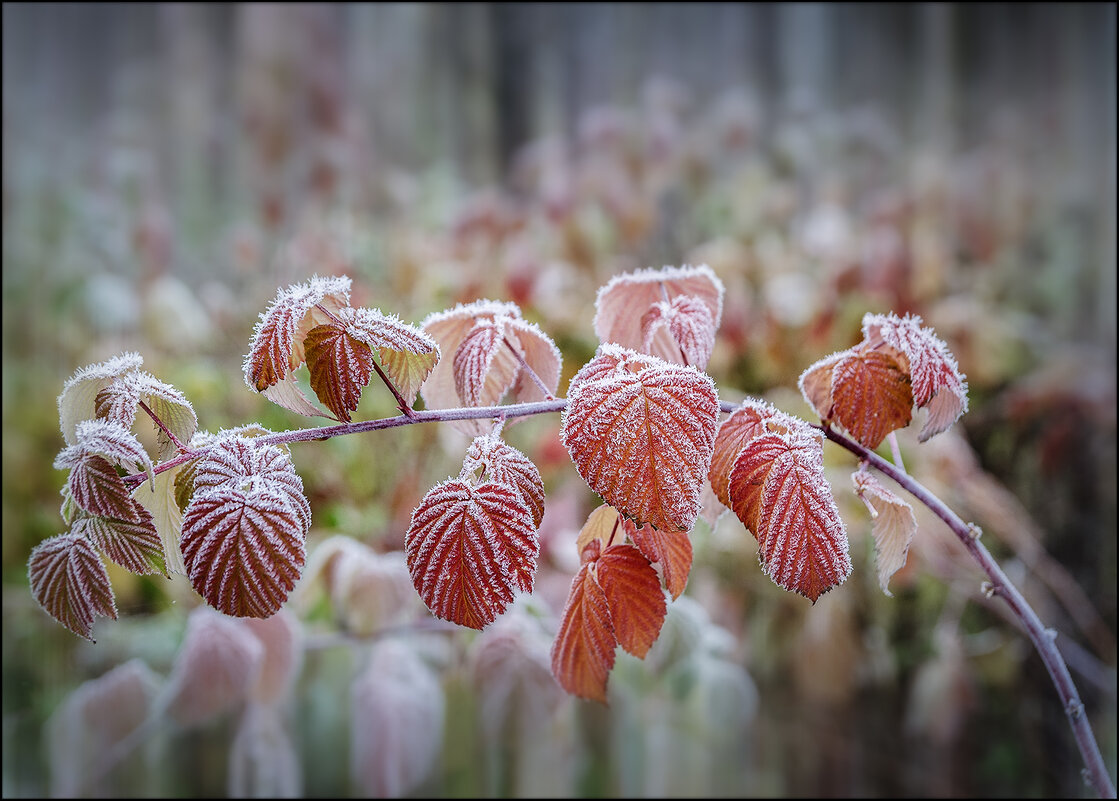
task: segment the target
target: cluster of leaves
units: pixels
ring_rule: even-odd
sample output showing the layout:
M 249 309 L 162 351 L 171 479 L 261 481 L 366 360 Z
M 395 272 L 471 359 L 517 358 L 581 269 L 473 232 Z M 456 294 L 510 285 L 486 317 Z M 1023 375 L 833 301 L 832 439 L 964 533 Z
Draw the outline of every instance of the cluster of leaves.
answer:
M 551 652 L 551 671 L 568 693 L 604 702 L 617 647 L 643 658 L 658 637 L 666 612 L 665 591 L 675 600 L 685 591 L 692 562 L 691 531 L 704 506 L 730 509 L 757 538 L 761 567 L 777 585 L 813 600 L 844 581 L 852 569 L 845 528 L 823 470 L 822 430 L 758 400 L 724 406 L 706 369 L 722 314 L 724 285 L 708 266 L 639 270 L 614 277 L 598 291 L 594 328 L 601 342 L 594 356 L 573 375 L 562 408 L 561 438 L 581 478 L 606 502 L 591 514 L 575 543 L 580 558 Z M 348 277 L 317 278 L 281 290 L 256 327 L 244 365 L 246 384 L 292 412 L 324 416 L 297 385 L 293 371 L 306 363 L 312 389 L 343 432 L 375 372 L 393 393 L 404 417 L 417 418 L 412 403 L 422 393 L 429 419 L 446 422 L 473 436 L 458 476 L 433 486 L 415 506 L 405 540 L 405 563 L 415 591 L 436 617 L 479 630 L 495 622 L 520 594 L 533 592 L 546 492 L 539 471 L 528 457 L 501 439 L 515 405 L 555 400 L 562 359 L 553 341 L 512 303 L 483 300 L 430 315 L 418 328 L 373 309 L 351 307 Z M 311 511 L 282 436 L 254 426 L 211 434 L 199 432 L 192 408 L 177 391 L 139 370 L 140 357 L 129 354 L 77 372 L 58 399 L 66 446 L 55 465 L 70 469 L 62 513 L 72 529 L 37 546 L 30 560 L 32 592 L 44 609 L 74 632 L 89 638 L 94 615 L 117 616 L 99 552 L 133 572 L 184 572 L 208 604 L 232 617 L 267 618 L 280 610 L 302 574 Z M 966 408 L 966 385 L 944 344 L 915 317 L 866 315 L 864 343 L 814 364 L 801 378 L 801 391 L 826 423 L 835 421 L 869 448 L 909 421 L 914 406 L 932 411 L 922 438 L 946 429 Z M 914 527 L 911 509 L 864 471 L 855 473 L 856 488 L 874 514 L 881 586 L 903 562 Z M 131 430 L 140 408 L 155 422 L 157 466 Z

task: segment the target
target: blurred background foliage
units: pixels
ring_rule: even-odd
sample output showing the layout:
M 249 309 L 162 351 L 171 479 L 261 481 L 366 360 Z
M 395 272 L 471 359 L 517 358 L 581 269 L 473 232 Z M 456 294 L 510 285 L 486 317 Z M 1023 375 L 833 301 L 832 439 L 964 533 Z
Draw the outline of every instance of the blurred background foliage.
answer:
M 100 780 L 82 773 L 104 744 L 73 740 L 75 708 L 95 734 L 102 715 L 78 689 L 126 664 L 137 688 L 184 687 L 172 674 L 196 598 L 185 579 L 139 578 L 109 567 L 122 619 L 97 623 L 95 645 L 77 639 L 36 608 L 25 575 L 31 547 L 60 530 L 57 395 L 75 369 L 129 349 L 142 353 L 146 368 L 187 394 L 208 431 L 255 421 L 277 430 L 309 424 L 247 391 L 239 369 L 256 319 L 279 287 L 320 273 L 352 276 L 356 302 L 418 322 L 428 313 L 481 297 L 516 301 L 564 352 L 562 388 L 597 345 L 591 326 L 595 290 L 616 273 L 638 267 L 708 263 L 727 286 L 722 327 L 708 370 L 726 400 L 762 394 L 787 411 L 808 415 L 795 381 L 813 361 L 856 342 L 864 312 L 918 312 L 952 348 L 969 380 L 971 411 L 950 431 L 919 447 L 908 429 L 899 436 L 907 468 L 985 533 L 985 542 L 1050 626 L 1056 629 L 1114 777 L 1116 737 L 1116 14 L 1113 4 L 622 4 L 72 5 L 3 4 L 3 794 L 198 795 L 266 790 L 318 795 L 529 795 L 1086 796 L 1079 755 L 1046 671 L 1000 602 L 982 597 L 980 573 L 942 524 L 919 510 L 919 535 L 887 598 L 876 581 L 868 514 L 851 492 L 849 456 L 826 452 L 856 565 L 853 577 L 814 606 L 777 588 L 758 569 L 756 543 L 733 516 L 697 524 L 692 578 L 645 662 L 619 654 L 608 709 L 562 696 L 547 674 L 547 651 L 577 559 L 573 537 L 598 499 L 579 481 L 558 439 L 555 415 L 521 422 L 507 436 L 539 465 L 548 491 L 537 592 L 486 633 L 435 629 L 391 561 L 423 492 L 459 468 L 465 437 L 423 425 L 293 448 L 315 517 L 307 546 L 335 553 L 291 607 L 304 650 L 281 714 L 290 750 L 252 751 L 269 770 L 230 779 L 247 715 L 243 704 L 194 727 L 170 717 L 145 724 L 146 742 Z M 388 395 L 371 386 L 356 417 L 392 414 Z M 417 664 L 393 694 L 389 668 Z M 335 534 L 359 540 L 365 550 L 338 549 Z

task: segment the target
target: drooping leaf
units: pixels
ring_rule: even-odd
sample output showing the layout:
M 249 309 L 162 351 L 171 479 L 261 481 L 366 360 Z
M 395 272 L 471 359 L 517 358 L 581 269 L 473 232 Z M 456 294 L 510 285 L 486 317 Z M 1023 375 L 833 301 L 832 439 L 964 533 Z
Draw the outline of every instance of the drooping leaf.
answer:
M 290 494 L 266 485 L 247 488 L 220 487 L 197 493 L 184 514 L 181 545 L 185 563 L 192 586 L 213 607 L 231 616 L 268 617 L 277 611 L 287 598 L 300 574 L 305 558 L 304 529 L 300 515 L 293 507 Z
M 642 659 L 659 634 L 666 612 L 666 605 L 660 581 L 648 558 L 636 548 L 627 544 L 617 544 L 603 550 L 593 567 L 610 611 L 610 619 L 617 642 L 628 652 Z
M 71 467 L 68 484 L 72 499 L 79 507 L 90 514 L 134 522 L 140 522 L 141 514 L 127 487 L 113 466 L 100 455 L 83 455 Z M 71 449 L 66 448 L 63 454 Z
M 329 321 L 331 317 L 315 307 L 319 304 L 333 314 L 349 304 L 351 280 L 345 276 L 325 277 L 315 276 L 305 283 L 292 285 L 279 291 L 268 309 L 260 315 L 243 367 L 246 382 L 254 391 L 262 392 L 283 379 L 304 361 L 303 340 L 311 328 Z
M 91 632 L 95 615 L 117 619 L 117 613 L 107 572 L 91 541 L 81 533 L 68 533 L 47 538 L 32 550 L 29 560 L 29 576 L 32 595 L 45 611 L 73 632 L 93 642 Z
M 165 560 L 163 546 L 149 513 L 142 506 L 138 509 L 141 519 L 135 522 L 104 517 L 85 517 L 74 522 L 72 532 L 87 536 L 109 559 L 133 573 L 139 575 L 157 573 L 166 574 Z
M 919 435 L 922 442 L 952 425 L 968 408 L 967 383 L 947 345 L 929 328 L 923 325 L 920 316 L 908 315 L 900 319 L 896 314 L 882 315 L 867 313 L 863 320 L 864 339 L 870 347 L 884 343 L 905 355 L 912 384 L 913 401 L 918 408 L 929 408 L 929 416 Z
M 608 504 L 604 504 L 594 508 L 578 534 L 576 542 L 576 549 L 580 556 L 581 562 L 585 561 L 581 556 L 593 540 L 598 542 L 596 553 L 600 553 L 602 549 L 608 547 L 616 542 L 623 543 L 627 534 L 626 519 L 616 508 Z
M 193 481 L 189 481 L 189 488 L 180 501 L 178 490 L 185 474 L 192 476 L 198 460 L 194 460 L 163 471 L 155 477 L 154 482 L 145 482 L 135 489 L 133 499 L 149 513 L 161 543 L 166 572 L 186 574 L 180 546 L 183 513 L 193 493 Z
M 539 545 L 531 511 L 512 486 L 490 482 L 474 485 L 460 479 L 448 479 L 429 490 L 413 513 L 405 544 L 407 562 L 416 591 L 435 615 L 470 628 L 481 629 L 497 618 L 512 600 L 514 590 L 532 591 Z
M 606 704 L 606 690 L 607 680 L 614 663 L 617 643 L 605 594 L 591 573 L 591 562 L 582 565 L 573 580 L 551 653 L 552 672 L 562 687 L 571 694 Z
M 614 343 L 633 350 L 645 352 L 672 363 L 682 363 L 679 342 L 670 331 L 653 336 L 649 350 L 645 350 L 645 316 L 657 303 L 667 303 L 670 308 L 677 297 L 685 296 L 704 304 L 710 314 L 712 340 L 721 320 L 724 289 L 722 282 L 706 264 L 701 266 L 666 267 L 660 270 L 644 269 L 616 276 L 598 290 L 593 328 L 601 343 Z M 706 366 L 706 359 L 702 365 L 697 361 L 692 364 L 700 369 Z
M 892 354 L 872 349 L 856 348 L 848 357 L 837 361 L 833 368 L 832 395 L 834 418 L 859 442 L 869 449 L 877 448 L 887 434 L 907 425 L 911 419 L 913 400 L 909 378 Z
M 693 549 L 688 533 L 677 531 L 656 529 L 648 525 L 639 528 L 627 519 L 627 532 L 641 553 L 652 563 L 659 564 L 664 585 L 674 599 L 679 597 L 686 587 L 693 559 Z
M 748 442 L 731 471 L 729 490 L 732 510 L 755 535 L 760 545 L 759 558 L 766 573 L 781 587 L 804 595 L 814 602 L 824 592 L 845 580 L 851 569 L 846 532 L 823 471 L 822 436 L 813 430 L 802 427 L 786 433 L 768 433 Z
M 314 327 L 331 321 L 333 315 L 349 305 L 350 279 L 344 276 L 326 277 L 314 276 L 306 283 L 292 285 L 279 291 L 272 303 L 259 319 L 243 367 L 246 383 L 253 390 L 262 393 L 272 401 L 299 414 L 314 416 L 322 414 L 306 397 L 292 379 L 291 372 L 305 361 L 304 340 L 308 332 Z
M 311 386 L 320 400 L 340 421 L 347 422 L 351 420 L 350 412 L 356 409 L 360 400 L 362 390 L 369 381 L 373 371 L 373 355 L 368 345 L 354 337 L 348 330 L 347 320 L 352 315 L 353 309 L 343 309 L 338 312 L 339 322 L 331 321 L 313 328 L 308 333 L 304 341 Z
M 479 319 L 455 351 L 453 364 L 456 392 L 465 406 L 485 406 L 497 404 L 516 380 L 520 367 L 516 354 L 506 342 L 507 335 L 505 318 L 499 317 L 493 320 Z
M 912 506 L 884 487 L 874 474 L 861 470 L 853 473 L 852 478 L 856 492 L 868 506 L 873 519 L 872 533 L 875 543 L 875 555 L 880 586 L 886 595 L 892 595 L 888 589 L 889 579 L 906 563 L 909 547 L 918 528 Z
M 287 695 L 295 681 L 302 665 L 303 649 L 302 629 L 298 618 L 284 607 L 269 618 L 244 618 L 239 621 L 263 645 L 263 656 L 260 670 L 248 696 L 259 705 L 278 705 Z
M 127 352 L 108 360 L 79 369 L 67 380 L 58 399 L 58 405 L 61 431 L 67 445 L 77 444 L 76 432 L 78 423 L 96 418 L 96 399 L 99 393 L 112 383 L 118 377 L 140 368 L 143 363 L 142 357 L 136 352 Z
M 728 493 L 729 475 L 738 456 L 749 441 L 769 431 L 774 424 L 781 430 L 787 430 L 790 426 L 786 415 L 766 402 L 748 398 L 720 424 L 716 434 L 709 475 L 710 484 L 720 501 L 726 506 L 731 506 Z
M 719 402 L 711 378 L 690 367 L 671 365 L 662 360 L 613 345 L 601 345 L 595 357 L 572 378 L 560 436 L 583 480 L 609 503 L 642 524 L 650 523 L 658 528 L 689 531 L 699 513 L 700 484 L 707 476 L 713 449 Z
M 417 653 L 403 641 L 389 638 L 376 641 L 371 651 L 369 661 L 350 687 L 349 701 L 352 710 L 350 734 L 350 773 L 354 784 L 362 793 L 376 797 L 403 797 L 413 794 L 435 767 L 444 742 L 445 695 L 439 678 Z
M 185 727 L 202 725 L 229 711 L 246 700 L 258 680 L 265 654 L 264 646 L 240 621 L 226 617 L 205 606 L 198 606 L 187 618 L 186 630 L 168 681 L 168 711 L 173 718 Z
M 441 352 L 438 343 L 424 332 L 413 326 L 403 322 L 394 316 L 387 316 L 375 309 L 355 308 L 349 322 L 349 333 L 367 345 L 375 352 L 383 369 L 401 395 L 409 405 L 413 403 L 421 386 L 439 361 Z
M 428 408 L 453 408 L 465 405 L 492 405 L 510 393 L 515 402 L 527 402 L 545 399 L 545 393 L 523 368 L 514 350 L 539 378 L 548 394 L 554 395 L 558 385 L 561 367 L 561 356 L 551 339 L 535 325 L 522 319 L 520 310 L 515 304 L 480 299 L 473 303 L 429 315 L 422 324 L 422 329 L 437 342 L 441 352 L 450 356 L 437 363 L 420 390 Z M 450 421 L 454 428 L 474 436 L 485 435 L 492 426 L 485 420 Z M 460 385 L 469 398 L 476 395 L 476 404 L 471 404 L 460 393 Z M 464 341 L 473 335 L 473 339 L 460 354 Z M 503 334 L 500 342 L 496 336 L 499 329 Z M 475 331 L 478 325 L 487 330 Z
M 715 344 L 716 325 L 710 308 L 703 300 L 692 296 L 680 295 L 669 301 L 658 301 L 646 311 L 641 320 L 643 342 L 641 351 L 652 354 L 673 353 L 675 348 L 675 357 L 666 361 L 691 365 L 701 370 L 705 369 Z
M 520 451 L 493 435 L 475 438 L 464 457 L 461 479 L 478 472 L 478 479 L 506 484 L 514 488 L 531 512 L 535 528 L 539 528 L 544 512 L 545 491 L 541 476 L 535 464 Z
M 246 706 L 239 722 L 229 750 L 227 765 L 226 796 L 230 798 L 297 798 L 303 795 L 300 757 L 284 724 L 285 712 L 280 704 L 253 703 Z

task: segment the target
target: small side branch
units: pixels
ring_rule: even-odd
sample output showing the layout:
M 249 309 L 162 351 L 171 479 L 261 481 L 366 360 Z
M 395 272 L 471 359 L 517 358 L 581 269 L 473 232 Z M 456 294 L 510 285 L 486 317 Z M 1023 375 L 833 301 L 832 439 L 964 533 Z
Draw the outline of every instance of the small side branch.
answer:
M 166 425 L 158 415 L 146 404 L 142 401 L 139 401 L 139 408 L 149 415 L 156 425 L 169 439 L 176 447 L 180 453 L 189 453 L 189 450 Z
M 508 338 L 503 337 L 503 341 L 506 346 L 513 353 L 523 370 L 540 390 L 543 394 L 546 400 L 553 400 L 555 397 L 548 389 L 542 380 L 532 367 L 528 364 L 524 357 L 513 345 Z

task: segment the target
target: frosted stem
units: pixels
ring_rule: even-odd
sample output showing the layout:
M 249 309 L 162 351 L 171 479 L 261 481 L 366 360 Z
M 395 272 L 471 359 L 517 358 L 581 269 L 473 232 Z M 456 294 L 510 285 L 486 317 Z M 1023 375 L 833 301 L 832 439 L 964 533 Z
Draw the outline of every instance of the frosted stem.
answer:
M 143 411 L 149 415 L 156 425 L 169 439 L 176 447 L 180 453 L 188 453 L 189 449 L 185 446 L 157 415 L 143 401 L 139 401 L 139 406 Z

